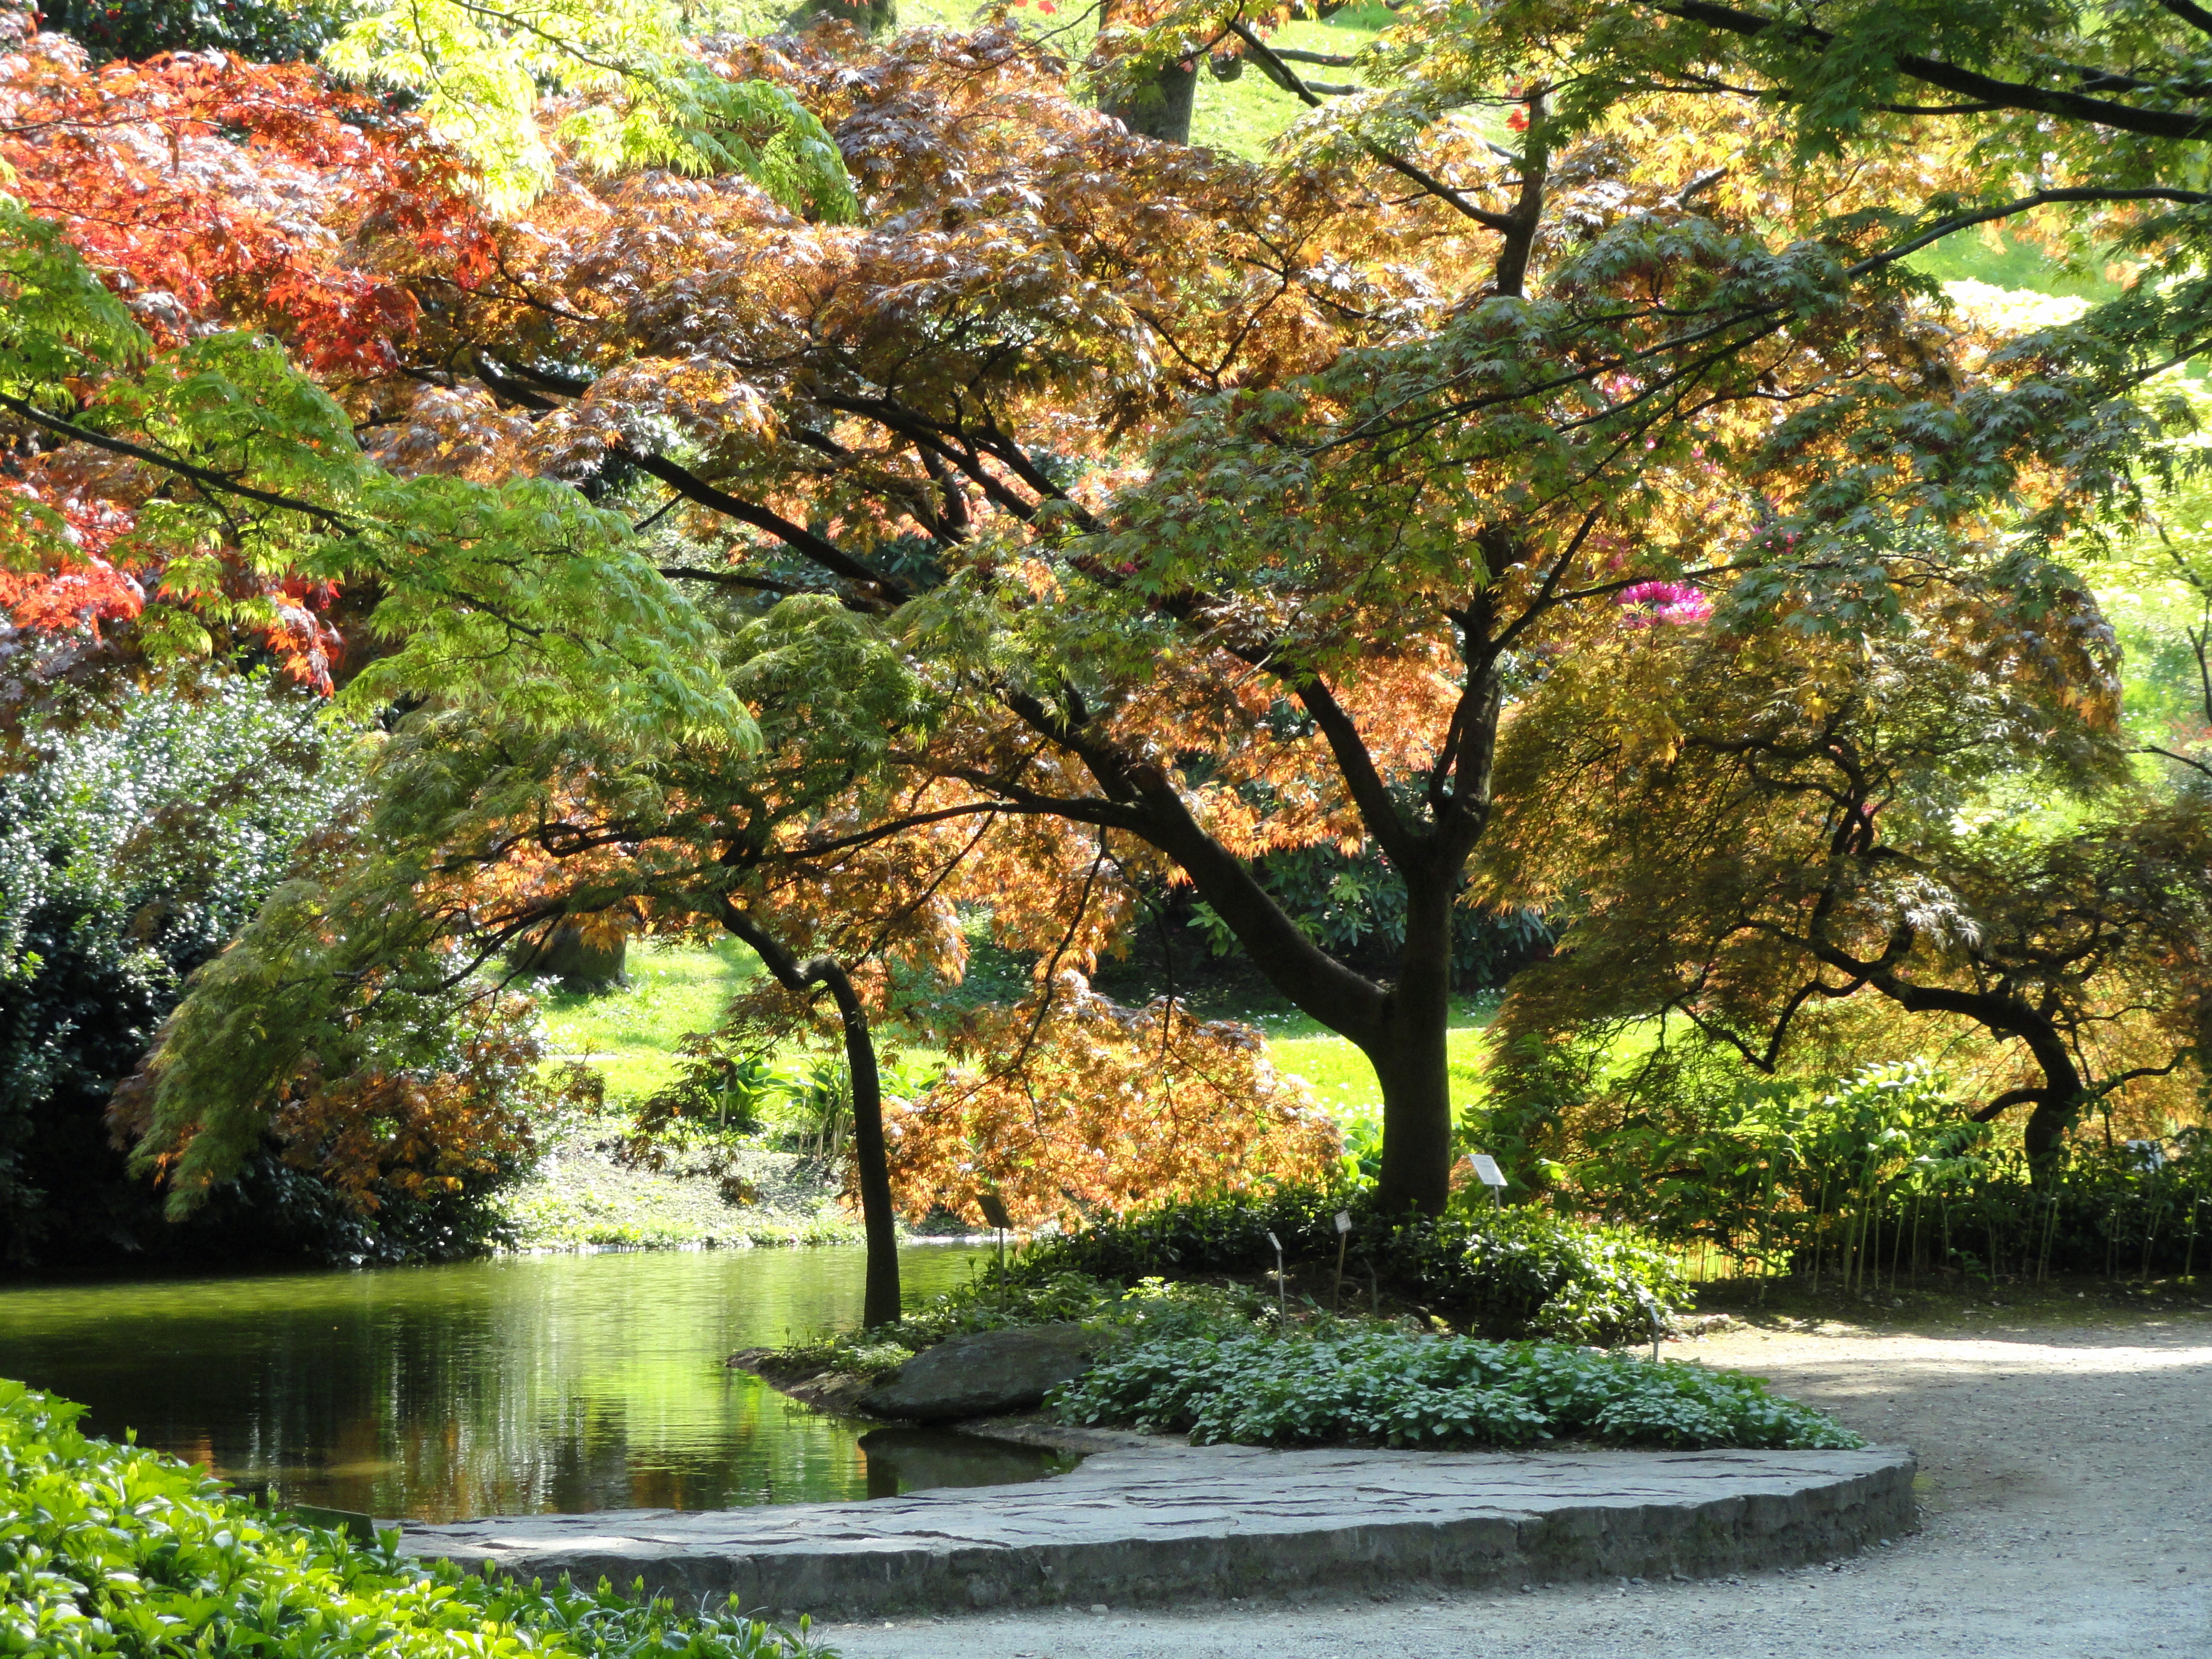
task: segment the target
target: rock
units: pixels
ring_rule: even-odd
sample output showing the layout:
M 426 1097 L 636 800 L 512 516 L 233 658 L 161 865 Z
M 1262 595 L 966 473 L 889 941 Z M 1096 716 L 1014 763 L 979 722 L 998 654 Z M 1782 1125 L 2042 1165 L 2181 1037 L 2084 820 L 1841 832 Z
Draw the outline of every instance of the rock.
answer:
M 410 1553 L 529 1577 L 644 1583 L 656 1595 L 854 1617 L 1051 1607 L 1152 1607 L 1175 1600 L 1405 1594 L 1412 1586 L 1453 1586 L 1498 1596 L 1527 1584 L 1631 1577 L 1638 1588 L 1677 1571 L 1704 1577 L 1819 1560 L 1915 1528 L 1914 1457 L 1901 1448 L 1826 1452 L 1545 1450 L 1540 1455 L 1202 1447 L 1163 1442 L 1149 1450 L 1103 1453 L 1048 1482 L 938 1491 L 869 1501 L 716 1510 L 526 1515 L 409 1528 Z
M 368 1514 L 313 1505 L 294 1504 L 288 1506 L 294 1517 L 310 1525 L 344 1534 L 357 1543 L 374 1548 L 377 1543 L 377 1528 L 374 1521 Z
M 1717 1313 L 1706 1315 L 1675 1315 L 1667 1322 L 1670 1334 L 1680 1336 L 1698 1337 L 1721 1334 L 1741 1328 L 1744 1322 L 1732 1314 Z
M 986 1332 L 954 1339 L 920 1353 L 893 1378 L 860 1397 L 855 1405 L 865 1414 L 921 1422 L 950 1421 L 1029 1409 L 1039 1404 L 1050 1388 L 1080 1373 L 1097 1348 L 1097 1338 L 1076 1325 L 1058 1324 Z
M 842 1415 L 851 1415 L 858 1411 L 857 1399 L 877 1385 L 876 1376 L 837 1370 L 817 1370 L 784 1362 L 778 1350 L 757 1346 L 733 1352 L 725 1363 L 728 1367 L 756 1374 L 785 1395 L 819 1409 Z

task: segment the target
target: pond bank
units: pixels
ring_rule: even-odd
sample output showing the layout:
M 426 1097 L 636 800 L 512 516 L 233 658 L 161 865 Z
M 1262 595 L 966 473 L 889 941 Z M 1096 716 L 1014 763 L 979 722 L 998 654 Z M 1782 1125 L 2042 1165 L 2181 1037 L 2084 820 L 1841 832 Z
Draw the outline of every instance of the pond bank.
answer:
M 1401 1589 L 1410 1583 L 1488 1588 L 1616 1577 L 1707 1576 L 1838 1556 L 1912 1528 L 1914 1458 L 1907 1450 L 1461 1453 L 1194 1447 L 1148 1437 L 1117 1436 L 1075 1470 L 1033 1485 L 919 1493 L 898 1499 L 698 1514 L 653 1510 L 510 1517 L 408 1530 L 404 1547 L 422 1557 L 495 1565 L 522 1577 L 605 1577 L 686 1597 L 735 1595 L 744 1607 L 778 1617 L 1182 1601 Z
M 638 1167 L 617 1160 L 610 1147 L 617 1127 L 607 1121 L 571 1119 L 558 1124 L 547 1137 L 540 1163 L 530 1180 L 503 1196 L 501 1207 L 515 1231 L 515 1249 L 526 1252 L 602 1248 L 661 1249 L 860 1244 L 863 1236 L 857 1218 L 842 1209 L 836 1181 L 828 1171 L 793 1154 L 762 1150 L 741 1154 L 735 1170 L 749 1201 L 732 1202 L 717 1176 L 687 1172 L 680 1152 L 661 1170 Z

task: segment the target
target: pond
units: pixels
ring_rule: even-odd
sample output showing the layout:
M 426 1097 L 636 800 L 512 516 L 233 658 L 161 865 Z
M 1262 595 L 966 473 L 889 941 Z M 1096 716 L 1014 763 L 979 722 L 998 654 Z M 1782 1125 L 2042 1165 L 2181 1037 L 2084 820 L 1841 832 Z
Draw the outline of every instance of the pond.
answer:
M 522 1256 L 441 1267 L 0 1288 L 0 1374 L 88 1404 L 89 1431 L 138 1441 L 204 1465 L 240 1485 L 267 1486 L 278 1499 L 431 1522 L 495 1514 L 644 1507 L 690 1509 L 884 1496 L 927 1486 L 974 1485 L 1042 1478 L 1068 1465 L 1053 1454 L 963 1436 L 890 1431 L 863 1446 L 870 1425 L 817 1413 L 721 1362 L 729 1352 L 858 1322 L 864 1254 L 853 1248 Z M 976 1253 L 963 1248 L 912 1247 L 901 1254 L 909 1301 L 964 1280 Z

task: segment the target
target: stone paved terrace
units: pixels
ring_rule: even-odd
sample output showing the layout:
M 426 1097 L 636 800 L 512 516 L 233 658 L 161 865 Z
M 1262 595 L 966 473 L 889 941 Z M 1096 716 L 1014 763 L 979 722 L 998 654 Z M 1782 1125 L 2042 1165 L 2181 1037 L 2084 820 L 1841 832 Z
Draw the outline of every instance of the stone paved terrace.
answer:
M 1605 1577 L 1700 1577 L 1840 1555 L 1914 1528 L 1913 1455 L 1899 1447 L 1826 1452 L 1547 1450 L 1522 1455 L 1194 1447 L 1120 1437 L 1073 1472 L 1034 1484 L 928 1491 L 897 1498 L 700 1512 L 639 1510 L 506 1517 L 405 1529 L 410 1552 L 474 1565 L 488 1560 L 520 1575 L 635 1582 L 683 1597 L 736 1595 L 744 1607 L 773 1614 L 846 1615 L 1064 1603 L 1158 1604 L 1171 1601 L 1382 1589 L 1416 1582 L 1476 1587 Z

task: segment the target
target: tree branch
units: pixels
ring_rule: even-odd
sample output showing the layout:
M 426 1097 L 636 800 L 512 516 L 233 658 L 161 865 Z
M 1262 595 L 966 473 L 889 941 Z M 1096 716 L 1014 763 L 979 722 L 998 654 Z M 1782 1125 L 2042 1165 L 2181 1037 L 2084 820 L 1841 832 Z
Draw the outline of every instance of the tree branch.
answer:
M 1896 69 L 1911 78 L 1993 106 L 2019 109 L 2081 121 L 2153 137 L 2187 140 L 2212 136 L 2212 117 L 2139 109 L 2130 105 L 2076 93 L 2003 80 L 1917 54 L 1901 52 L 1890 60 Z M 1776 31 L 1807 46 L 1826 49 L 1838 38 L 1832 32 L 1804 23 L 1763 15 L 1704 0 L 1662 0 L 1656 9 L 1662 14 L 1749 39 Z
M 1364 138 L 1361 147 L 1372 157 L 1471 220 L 1493 231 L 1504 232 L 1513 228 L 1512 218 L 1476 206 L 1458 191 L 1416 165 Z M 1242 21 L 1229 25 L 1267 73 L 1313 108 L 1322 107 L 1322 100 L 1273 49 L 1268 46 Z
M 361 533 L 358 526 L 341 514 L 312 501 L 243 484 L 206 468 L 124 440 L 114 438 L 42 411 L 32 404 L 11 395 L 0 392 L 0 408 L 6 408 L 46 429 L 100 449 L 149 464 L 186 479 L 209 491 L 228 495 L 273 507 L 301 513 L 349 535 Z
M 873 588 L 882 594 L 887 606 L 896 606 L 911 597 L 900 584 L 817 533 L 766 508 L 730 495 L 665 458 L 620 447 L 609 452 L 681 492 L 687 498 L 775 537 L 803 557 L 842 579 Z

